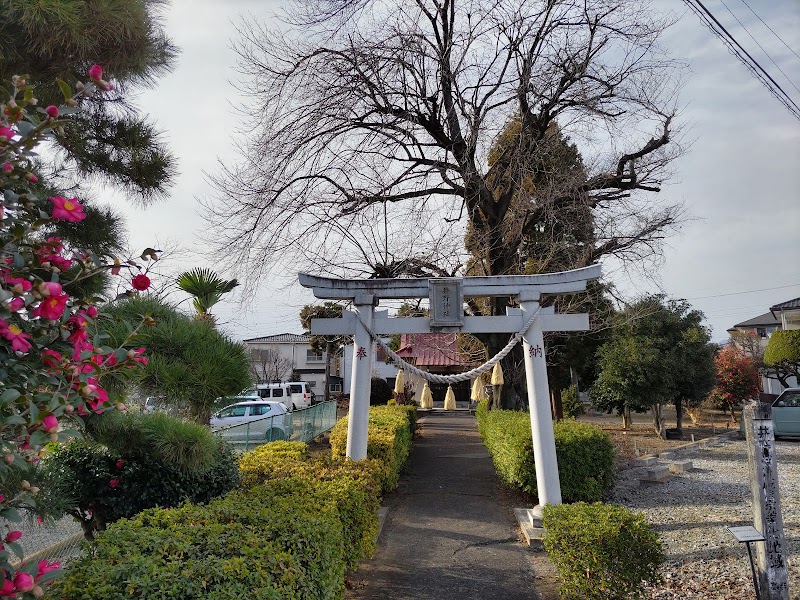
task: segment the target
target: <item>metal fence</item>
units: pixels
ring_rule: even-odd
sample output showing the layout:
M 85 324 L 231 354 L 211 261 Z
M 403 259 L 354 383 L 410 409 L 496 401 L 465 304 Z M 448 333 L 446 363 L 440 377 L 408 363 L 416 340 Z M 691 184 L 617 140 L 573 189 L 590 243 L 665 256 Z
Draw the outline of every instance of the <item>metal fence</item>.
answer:
M 283 415 L 271 416 L 241 424 L 219 429 L 217 433 L 239 450 L 246 451 L 271 441 L 282 440 L 309 442 L 319 435 L 331 429 L 336 424 L 336 412 L 337 408 L 335 400 L 316 404 L 308 408 L 296 410 Z

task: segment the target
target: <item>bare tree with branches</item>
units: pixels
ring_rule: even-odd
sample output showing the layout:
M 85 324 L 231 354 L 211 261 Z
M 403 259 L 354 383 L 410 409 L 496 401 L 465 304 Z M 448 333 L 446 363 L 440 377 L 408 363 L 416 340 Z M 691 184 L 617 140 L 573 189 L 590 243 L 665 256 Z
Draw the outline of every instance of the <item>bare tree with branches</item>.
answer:
M 665 56 L 657 43 L 672 19 L 655 13 L 649 4 L 619 0 L 312 0 L 299 1 L 282 29 L 274 31 L 251 20 L 241 25 L 237 49 L 249 99 L 241 158 L 210 178 L 216 193 L 204 206 L 219 251 L 254 279 L 291 257 L 296 268 L 331 272 L 361 269 L 373 276 L 419 276 L 464 273 L 495 275 L 548 270 L 556 264 L 551 259 L 526 268 L 526 248 L 538 238 L 539 255 L 555 252 L 554 245 L 573 244 L 571 269 L 614 256 L 623 261 L 641 261 L 660 256 L 660 242 L 683 218 L 682 207 L 659 200 L 658 193 L 680 148 L 675 139 L 676 92 L 681 66 Z M 572 139 L 580 143 L 582 157 L 569 168 L 555 168 L 547 153 L 556 153 Z M 484 306 L 472 305 L 472 311 L 502 315 L 510 299 L 499 298 Z M 491 355 L 505 344 L 504 336 L 481 336 Z M 397 231 L 423 214 L 423 229 Z M 437 245 L 444 239 L 464 241 L 457 251 Z M 590 231 L 577 239 L 579 219 Z
M 255 349 L 251 350 L 251 367 L 254 379 L 259 383 L 263 383 L 273 381 L 283 381 L 295 366 L 292 360 L 282 355 L 275 349 L 268 348 L 266 349 Z

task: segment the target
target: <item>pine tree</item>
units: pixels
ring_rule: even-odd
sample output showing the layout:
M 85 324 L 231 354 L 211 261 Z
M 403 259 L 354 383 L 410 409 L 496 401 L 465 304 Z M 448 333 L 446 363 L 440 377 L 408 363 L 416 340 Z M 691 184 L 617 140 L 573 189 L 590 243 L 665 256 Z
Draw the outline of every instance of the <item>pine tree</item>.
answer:
M 84 98 L 81 113 L 74 115 L 73 124 L 57 134 L 57 140 L 74 180 L 91 176 L 122 187 L 138 202 L 148 202 L 164 194 L 175 173 L 175 160 L 161 140 L 157 128 L 139 114 L 135 106 L 125 100 L 124 95 L 136 89 L 154 86 L 160 77 L 172 68 L 177 51 L 160 26 L 159 12 L 164 0 L 40 0 L 33 2 L 22 0 L 0 0 L 0 81 L 8 82 L 13 75 L 27 75 L 29 81 L 35 84 L 40 106 L 63 103 L 63 96 L 55 80 L 60 79 L 73 86 L 79 81 L 87 81 L 86 72 L 93 63 L 101 64 L 115 89 L 101 100 Z

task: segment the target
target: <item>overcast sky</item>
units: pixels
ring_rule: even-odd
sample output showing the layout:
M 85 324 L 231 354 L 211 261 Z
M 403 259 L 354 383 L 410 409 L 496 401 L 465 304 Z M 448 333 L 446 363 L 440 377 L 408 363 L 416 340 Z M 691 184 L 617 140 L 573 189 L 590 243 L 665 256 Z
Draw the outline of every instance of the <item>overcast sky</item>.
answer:
M 681 99 L 685 108 L 679 116 L 694 144 L 677 164 L 676 178 L 661 192 L 671 200 L 685 202 L 692 218 L 680 234 L 668 240 L 664 262 L 648 278 L 614 272 L 613 281 L 629 295 L 658 291 L 687 300 L 705 313 L 715 340 L 723 340 L 729 326 L 767 311 L 772 304 L 800 296 L 800 123 L 772 96 L 678 0 L 662 0 L 652 4 L 684 14 L 680 21 L 665 39 L 672 55 L 691 64 Z M 166 30 L 181 50 L 176 69 L 154 91 L 140 94 L 135 102 L 167 133 L 165 137 L 179 158 L 181 176 L 168 199 L 145 210 L 136 210 L 112 195 L 108 198 L 126 214 L 132 248 L 181 246 L 187 252 L 181 265 L 216 268 L 208 258 L 188 253 L 201 251 L 196 241 L 204 225 L 197 199 L 208 192 L 203 173 L 216 170 L 221 160 L 234 156 L 234 128 L 242 123 L 236 113 L 237 95 L 230 83 L 238 80 L 236 57 L 229 44 L 236 34 L 235 23 L 249 14 L 264 20 L 280 3 L 260 0 L 174 0 L 164 13 Z M 724 1 L 788 76 L 787 81 L 718 0 L 706 0 L 706 5 L 800 105 L 800 37 L 800 3 L 796 0 L 746 0 L 752 9 L 786 42 L 794 54 L 749 11 L 743 0 Z M 243 308 L 235 301 L 222 302 L 215 311 L 224 329 L 237 339 L 301 330 L 297 317 L 300 306 L 313 300 L 307 291 L 264 281 L 260 294 Z M 286 266 L 286 277 L 295 277 L 291 264 Z

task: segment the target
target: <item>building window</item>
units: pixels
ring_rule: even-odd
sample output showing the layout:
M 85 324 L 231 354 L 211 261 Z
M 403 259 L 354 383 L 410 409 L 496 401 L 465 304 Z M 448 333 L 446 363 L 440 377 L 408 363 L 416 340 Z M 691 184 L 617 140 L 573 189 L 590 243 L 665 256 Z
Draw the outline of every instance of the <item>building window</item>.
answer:
M 765 327 L 757 327 L 756 330 L 759 337 L 763 338 L 767 337 L 767 331 Z
M 311 349 L 307 349 L 307 356 L 306 360 L 310 363 L 315 362 L 323 362 L 323 354 L 320 352 L 316 352 Z
M 330 391 L 331 392 L 336 393 L 340 393 L 342 390 L 342 384 L 337 382 L 335 383 L 331 383 L 329 387 Z
M 309 388 L 313 388 L 317 386 L 316 385 L 317 382 L 313 380 L 309 381 L 308 380 L 307 384 Z

